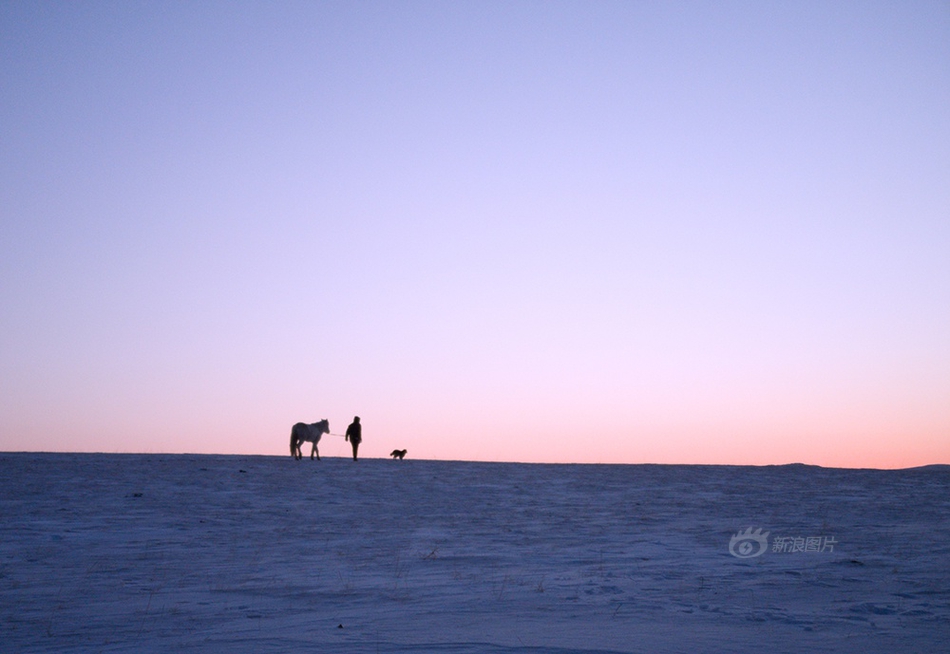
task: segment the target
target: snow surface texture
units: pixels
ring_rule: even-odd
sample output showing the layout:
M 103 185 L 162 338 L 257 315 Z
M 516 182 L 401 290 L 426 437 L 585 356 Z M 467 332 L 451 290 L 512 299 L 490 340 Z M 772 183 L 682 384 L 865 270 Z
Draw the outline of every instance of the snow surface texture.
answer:
M 289 457 L 29 454 L 0 454 L 0 648 L 4 652 L 491 652 L 940 652 L 950 644 L 950 468 L 941 466 L 901 471 L 840 470 L 798 466 L 769 467 L 541 465 L 459 462 L 326 459 L 294 461 Z M 765 553 L 744 560 L 730 554 L 731 538 L 751 526 L 770 532 Z

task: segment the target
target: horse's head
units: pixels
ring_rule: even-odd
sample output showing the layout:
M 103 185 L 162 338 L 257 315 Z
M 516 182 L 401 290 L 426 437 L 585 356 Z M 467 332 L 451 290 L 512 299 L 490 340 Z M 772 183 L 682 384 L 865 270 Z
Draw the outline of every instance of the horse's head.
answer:
M 319 424 L 323 433 L 325 433 L 329 434 L 330 432 L 329 424 L 328 419 L 323 419 Z

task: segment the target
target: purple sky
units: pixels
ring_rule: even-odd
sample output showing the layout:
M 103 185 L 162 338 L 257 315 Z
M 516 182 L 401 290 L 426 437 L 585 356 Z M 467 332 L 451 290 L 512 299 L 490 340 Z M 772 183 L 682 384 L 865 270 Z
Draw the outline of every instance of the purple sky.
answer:
M 356 413 L 362 417 L 367 457 L 406 447 L 415 458 L 541 461 L 780 463 L 891 467 L 950 462 L 950 2 L 734 3 L 396 3 L 4 3 L 0 15 L 0 450 L 285 453 L 291 424 L 327 418 L 339 434 Z M 345 455 L 343 440 L 326 436 L 323 453 Z

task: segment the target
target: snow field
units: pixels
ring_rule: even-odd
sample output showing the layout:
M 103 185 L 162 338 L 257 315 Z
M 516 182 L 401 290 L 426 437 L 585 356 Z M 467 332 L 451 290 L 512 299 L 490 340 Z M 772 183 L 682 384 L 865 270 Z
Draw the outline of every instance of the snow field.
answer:
M 950 468 L 941 466 L 901 471 L 841 470 L 806 467 L 552 465 L 328 458 L 318 462 L 281 457 L 0 453 L 0 638 L 4 652 L 279 652 L 825 652 L 943 651 L 950 639 Z M 730 555 L 730 538 L 751 526 L 770 532 L 769 547 L 759 556 L 743 559 Z M 778 538 L 833 537 L 833 547 L 824 551 L 776 551 Z

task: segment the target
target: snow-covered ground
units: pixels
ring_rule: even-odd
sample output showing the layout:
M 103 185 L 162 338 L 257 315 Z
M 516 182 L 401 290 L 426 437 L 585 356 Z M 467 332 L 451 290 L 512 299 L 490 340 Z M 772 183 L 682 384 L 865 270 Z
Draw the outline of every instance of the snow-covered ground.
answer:
M 4 652 L 114 651 L 289 652 L 756 652 L 941 652 L 950 646 L 950 466 L 899 471 L 841 470 L 799 466 L 781 467 L 549 465 L 325 458 L 319 463 L 287 457 L 48 454 L 0 453 L 0 649 Z M 750 526 L 768 532 L 767 541 L 741 538 Z

